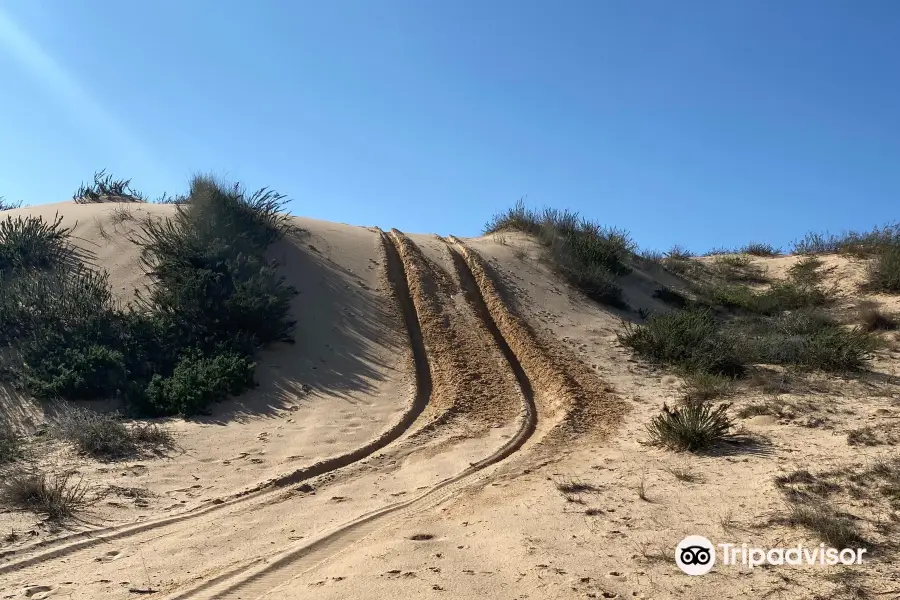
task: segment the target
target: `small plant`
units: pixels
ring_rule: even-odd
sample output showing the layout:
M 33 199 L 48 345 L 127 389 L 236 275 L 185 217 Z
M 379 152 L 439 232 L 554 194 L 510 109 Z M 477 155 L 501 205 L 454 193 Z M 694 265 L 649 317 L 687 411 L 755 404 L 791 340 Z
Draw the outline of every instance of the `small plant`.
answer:
M 747 254 L 760 257 L 775 257 L 780 256 L 781 250 L 767 243 L 751 242 L 742 248 L 740 252 Z
M 0 503 L 13 508 L 45 515 L 51 519 L 60 520 L 69 517 L 85 506 L 88 487 L 81 479 L 75 480 L 71 473 L 59 474 L 50 474 L 43 472 L 32 466 L 15 469 L 5 475 L 0 485 Z
M 655 416 L 647 428 L 651 444 L 678 451 L 698 452 L 712 447 L 730 438 L 733 423 L 727 412 L 728 405 L 723 404 L 716 407 L 707 402 L 692 402 L 672 409 L 664 403 L 662 414 Z
M 866 547 L 866 543 L 853 521 L 835 512 L 833 508 L 823 503 L 812 503 L 808 504 L 796 503 L 791 506 L 788 521 L 792 525 L 805 527 L 818 535 L 825 543 L 834 548 L 840 549 Z
M 867 332 L 896 330 L 900 324 L 895 316 L 883 312 L 876 306 L 866 306 L 860 312 L 860 318 L 863 330 Z
M 675 261 L 684 261 L 688 260 L 694 256 L 693 252 L 682 246 L 677 244 L 672 246 L 670 250 L 665 254 L 666 258 Z
M 74 202 L 78 204 L 113 202 L 122 202 L 141 203 L 146 201 L 142 194 L 132 188 L 130 179 L 116 179 L 104 169 L 94 173 L 93 183 L 81 185 L 73 196 Z
M 649 503 L 654 502 L 649 498 L 646 482 L 646 475 L 642 473 L 640 481 L 637 488 L 638 497 L 642 500 Z
M 4 197 L 0 197 L 0 211 L 4 211 L 16 209 L 22 207 L 22 202 L 20 201 L 16 202 L 6 201 Z
M 688 396 L 693 400 L 709 400 L 728 395 L 730 394 L 734 383 L 732 378 L 700 371 L 685 375 L 685 385 Z
M 131 455 L 142 449 L 164 447 L 171 445 L 171 433 L 155 424 L 127 426 L 116 413 L 100 413 L 87 409 L 61 403 L 56 406 L 56 414 L 52 426 L 52 431 L 58 438 L 71 442 L 81 451 L 95 457 L 109 459 L 119 458 Z
M 824 262 L 816 256 L 805 256 L 791 266 L 788 270 L 789 277 L 795 282 L 801 285 L 814 286 L 820 284 L 825 276 L 822 270 Z
M 756 283 L 760 284 L 769 282 L 769 278 L 761 267 L 754 263 L 748 255 L 739 254 L 737 255 L 727 255 L 717 256 L 713 263 L 714 273 L 726 281 L 731 282 L 739 282 Z
M 674 476 L 677 480 L 688 483 L 697 483 L 703 481 L 703 477 L 690 469 L 690 468 L 686 467 L 671 467 L 666 469 L 667 472 Z
M 881 251 L 869 266 L 868 275 L 867 287 L 872 290 L 890 293 L 900 293 L 900 242 L 896 245 L 888 246 Z

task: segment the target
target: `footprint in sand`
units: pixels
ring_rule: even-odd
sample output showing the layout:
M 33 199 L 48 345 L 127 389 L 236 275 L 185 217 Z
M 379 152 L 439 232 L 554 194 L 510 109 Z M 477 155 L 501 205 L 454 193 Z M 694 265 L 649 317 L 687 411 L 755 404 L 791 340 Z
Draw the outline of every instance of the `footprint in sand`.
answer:
M 54 588 L 47 586 L 30 586 L 24 589 L 25 596 L 34 600 L 41 600 L 48 597 L 52 593 Z
M 110 562 L 117 559 L 121 554 L 121 550 L 114 550 L 107 552 L 103 555 L 94 559 L 97 562 L 104 562 L 102 563 Z
M 149 472 L 149 468 L 144 465 L 140 464 L 136 464 L 128 467 L 122 472 L 122 476 L 141 476 L 145 475 Z

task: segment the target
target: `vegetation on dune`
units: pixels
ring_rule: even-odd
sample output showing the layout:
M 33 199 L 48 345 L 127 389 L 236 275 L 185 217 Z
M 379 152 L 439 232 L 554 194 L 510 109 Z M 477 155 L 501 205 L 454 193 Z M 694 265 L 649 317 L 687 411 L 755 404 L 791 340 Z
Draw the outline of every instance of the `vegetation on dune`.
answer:
M 33 216 L 17 217 L 7 216 L 5 220 L 0 220 L 0 279 L 8 279 L 15 270 L 41 269 L 57 266 L 70 254 L 68 238 L 72 228 L 62 227 L 62 218 L 58 214 L 52 222 L 46 222 L 42 218 Z
M 733 422 L 727 413 L 728 405 L 724 404 L 715 406 L 705 401 L 693 401 L 671 409 L 665 404 L 661 413 L 652 419 L 647 428 L 650 442 L 655 445 L 678 451 L 696 452 L 708 449 L 730 438 Z
M 86 268 L 75 260 L 60 260 L 67 255 L 69 229 L 32 217 L 0 223 L 0 275 L 4 280 L 0 293 L 0 348 L 7 347 L 15 363 L 12 369 L 16 383 L 39 398 L 81 399 L 116 398 L 124 402 L 129 411 L 141 414 L 193 414 L 204 410 L 209 404 L 253 386 L 254 355 L 261 346 L 277 341 L 292 341 L 290 306 L 296 292 L 263 255 L 269 246 L 291 230 L 290 218 L 282 212 L 285 197 L 265 189 L 249 194 L 239 186 L 224 185 L 209 177 L 194 177 L 189 192 L 177 202 L 176 215 L 161 221 L 144 219 L 134 241 L 141 246 L 142 260 L 153 282 L 124 308 L 113 298 L 107 274 Z M 113 180 L 100 171 L 92 188 L 82 187 L 75 196 L 93 198 L 124 194 L 142 198 L 126 180 Z
M 0 211 L 5 211 L 14 209 L 22 207 L 22 201 L 8 201 L 4 198 L 0 196 Z
M 486 234 L 507 231 L 519 231 L 531 234 L 544 246 L 549 249 L 553 261 L 561 273 L 576 287 L 596 301 L 615 306 L 624 306 L 621 288 L 614 277 L 630 273 L 629 262 L 637 247 L 625 231 L 606 227 L 582 218 L 576 213 L 566 210 L 547 209 L 537 211 L 526 208 L 520 200 L 514 207 L 493 217 L 483 229 Z

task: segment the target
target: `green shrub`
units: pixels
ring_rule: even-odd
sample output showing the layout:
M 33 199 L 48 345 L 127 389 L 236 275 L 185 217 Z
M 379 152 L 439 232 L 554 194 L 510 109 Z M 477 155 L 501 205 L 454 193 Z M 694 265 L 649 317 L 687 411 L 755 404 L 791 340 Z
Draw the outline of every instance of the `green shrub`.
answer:
M 775 257 L 780 256 L 781 250 L 767 243 L 751 242 L 742 248 L 740 252 L 751 255 L 762 257 Z
M 67 240 L 72 228 L 61 227 L 62 217 L 57 215 L 53 222 L 45 222 L 41 217 L 21 216 L 14 218 L 9 216 L 4 220 L 0 220 L 0 279 L 9 277 L 12 271 L 45 268 L 60 265 L 71 252 Z
M 867 284 L 868 288 L 877 291 L 892 293 L 900 293 L 900 244 L 887 247 L 878 254 L 870 265 L 868 271 L 868 280 Z
M 691 251 L 684 247 L 676 244 L 666 253 L 666 258 L 673 260 L 679 260 L 684 261 L 688 260 L 695 255 Z
M 644 325 L 628 324 L 624 332 L 619 334 L 620 342 L 631 348 L 642 357 L 656 363 L 677 366 L 688 372 L 698 372 L 730 376 L 741 376 L 745 368 L 740 360 L 731 341 L 722 334 L 721 327 L 710 312 L 701 310 L 684 310 L 650 317 Z
M 629 264 L 636 247 L 627 233 L 618 229 L 605 227 L 593 222 L 580 218 L 578 214 L 567 210 L 545 209 L 541 213 L 526 208 L 521 200 L 512 208 L 492 218 L 485 227 L 485 234 L 514 230 L 534 235 L 541 244 L 549 249 L 555 265 L 571 284 L 585 292 L 589 297 L 603 303 L 624 307 L 621 288 L 615 281 L 615 276 L 627 274 L 632 270 Z
M 230 395 L 236 395 L 254 386 L 253 376 L 255 364 L 244 356 L 234 353 L 219 354 L 213 358 L 204 358 L 198 353 L 193 353 L 184 357 L 177 365 L 171 377 L 167 378 L 155 375 L 148 386 L 147 395 L 148 401 L 152 407 L 166 414 L 176 413 L 191 415 L 199 413 L 212 403 L 222 401 Z
M 820 270 L 824 264 L 822 260 L 814 256 L 805 256 L 789 268 L 788 272 L 790 279 L 800 285 L 813 286 L 820 284 L 824 278 L 824 273 Z
M 689 402 L 682 406 L 671 408 L 664 404 L 662 413 L 653 418 L 647 427 L 650 443 L 677 451 L 696 452 L 707 449 L 729 438 L 733 423 L 727 412 L 728 405 L 723 404 L 715 407 L 708 402 Z
M 790 281 L 774 282 L 767 290 L 757 291 L 743 285 L 707 285 L 704 290 L 704 294 L 712 305 L 730 309 L 737 309 L 752 313 L 763 315 L 774 315 L 785 311 L 824 306 L 831 301 L 830 296 L 818 286 L 800 284 Z
M 131 187 L 129 179 L 114 179 L 112 175 L 108 175 L 104 169 L 94 173 L 93 182 L 89 184 L 82 184 L 73 195 L 74 202 L 78 204 L 113 202 L 121 202 L 142 203 L 147 201 L 143 195 Z
M 746 255 L 723 255 L 718 257 L 713 261 L 714 274 L 729 282 L 767 283 L 769 279 L 761 267 L 753 263 L 752 259 Z
M 871 335 L 859 329 L 848 329 L 814 310 L 793 312 L 763 323 L 757 327 L 757 332 L 742 332 L 741 352 L 747 362 L 767 364 L 791 365 L 803 368 L 839 372 L 859 370 L 867 364 L 875 347 L 875 340 Z

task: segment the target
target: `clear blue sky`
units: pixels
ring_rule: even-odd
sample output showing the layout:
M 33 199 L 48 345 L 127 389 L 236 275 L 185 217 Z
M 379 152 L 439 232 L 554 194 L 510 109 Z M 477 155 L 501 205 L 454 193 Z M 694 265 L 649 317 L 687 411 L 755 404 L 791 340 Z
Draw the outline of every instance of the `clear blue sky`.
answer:
M 148 194 L 181 191 L 193 171 L 212 171 L 255 187 L 270 186 L 293 197 L 293 213 L 348 223 L 462 235 L 477 235 L 487 217 L 525 195 L 530 205 L 568 207 L 607 224 L 627 228 L 643 247 L 665 248 L 678 241 L 695 250 L 759 239 L 785 245 L 806 231 L 863 228 L 900 218 L 900 6 L 897 0 L 840 1 L 502 0 L 280 0 L 0 0 L 0 195 L 33 203 L 68 200 L 79 183 L 101 167 L 128 178 Z

